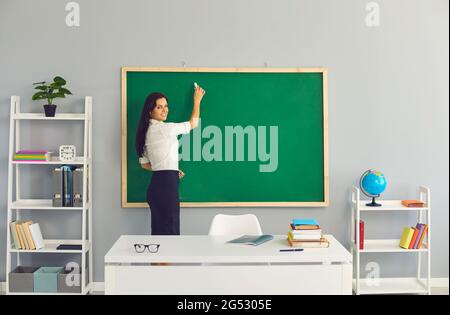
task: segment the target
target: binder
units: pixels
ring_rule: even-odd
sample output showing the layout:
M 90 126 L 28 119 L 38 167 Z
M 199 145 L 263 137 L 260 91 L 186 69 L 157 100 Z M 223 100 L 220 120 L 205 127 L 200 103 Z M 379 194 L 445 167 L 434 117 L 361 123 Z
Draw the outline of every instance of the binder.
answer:
M 52 206 L 55 207 L 61 207 L 63 206 L 62 199 L 62 172 L 61 168 L 55 168 L 52 172 L 53 191 Z
M 63 181 L 62 186 L 62 201 L 63 207 L 71 207 L 73 206 L 72 199 L 72 170 L 70 166 L 62 166 L 61 168 L 63 173 L 62 180 Z
M 82 207 L 83 205 L 83 169 L 81 168 L 77 168 L 72 172 L 73 176 L 73 192 L 72 196 L 73 204 L 74 207 Z

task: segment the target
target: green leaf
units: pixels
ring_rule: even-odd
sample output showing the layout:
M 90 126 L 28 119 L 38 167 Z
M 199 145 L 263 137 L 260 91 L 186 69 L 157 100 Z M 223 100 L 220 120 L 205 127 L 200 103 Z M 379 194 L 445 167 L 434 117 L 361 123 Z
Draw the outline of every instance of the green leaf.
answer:
M 61 85 L 57 83 L 53 83 L 48 86 L 52 89 L 58 89 L 62 86 Z
M 65 94 L 72 95 L 72 94 L 68 89 L 64 88 L 59 88 L 58 91 L 59 89 L 59 93 L 63 93 Z
M 54 79 L 54 82 L 61 86 L 66 84 L 66 81 L 61 77 L 60 76 L 56 76 Z
M 40 82 L 38 82 L 31 84 L 34 85 L 39 85 L 37 84 L 41 85 L 47 83 L 44 81 Z
M 36 86 L 35 89 L 39 90 L 46 91 L 48 87 L 44 85 L 39 85 L 41 86 Z
M 35 93 L 32 97 L 32 100 L 38 100 L 47 98 L 48 94 L 47 96 L 47 93 L 43 92 L 39 92 Z
M 52 97 L 50 98 L 65 98 L 65 94 L 63 93 L 54 93 L 48 96 Z

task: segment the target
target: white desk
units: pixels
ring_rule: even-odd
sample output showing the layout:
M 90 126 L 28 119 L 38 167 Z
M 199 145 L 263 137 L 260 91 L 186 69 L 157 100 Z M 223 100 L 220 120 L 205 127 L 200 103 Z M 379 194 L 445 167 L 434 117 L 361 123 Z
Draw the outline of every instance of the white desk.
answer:
M 330 242 L 330 247 L 325 249 L 306 249 L 302 252 L 278 252 L 282 248 L 288 248 L 286 237 L 279 235 L 271 241 L 255 247 L 247 245 L 224 243 L 239 236 L 121 236 L 105 256 L 105 294 L 131 294 L 194 295 L 199 294 L 222 295 L 264 295 L 287 294 L 352 294 L 352 256 L 332 235 L 325 236 Z M 156 243 L 161 245 L 158 253 L 136 253 L 133 246 L 136 243 L 148 244 Z M 163 265 L 154 263 L 167 263 Z

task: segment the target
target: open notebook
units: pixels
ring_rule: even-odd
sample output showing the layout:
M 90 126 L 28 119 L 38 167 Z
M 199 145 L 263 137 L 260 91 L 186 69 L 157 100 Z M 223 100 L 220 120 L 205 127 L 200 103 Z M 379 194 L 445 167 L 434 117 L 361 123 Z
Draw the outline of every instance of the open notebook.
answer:
M 237 238 L 227 242 L 228 243 L 240 244 L 244 244 L 256 246 L 271 240 L 274 238 L 272 235 L 256 235 L 258 236 L 252 235 L 244 235 L 244 236 Z

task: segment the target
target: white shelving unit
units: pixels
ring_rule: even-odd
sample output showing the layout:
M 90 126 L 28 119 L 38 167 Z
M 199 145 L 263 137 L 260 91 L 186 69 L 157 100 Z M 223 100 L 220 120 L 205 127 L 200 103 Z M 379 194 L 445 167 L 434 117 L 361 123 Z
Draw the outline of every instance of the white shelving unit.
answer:
M 9 274 L 12 269 L 12 255 L 16 255 L 17 266 L 21 265 L 21 255 L 40 254 L 81 254 L 81 294 L 86 294 L 92 292 L 93 286 L 93 264 L 92 241 L 92 97 L 85 97 L 85 108 L 84 113 L 68 114 L 58 114 L 54 117 L 45 117 L 43 113 L 22 113 L 20 109 L 20 96 L 11 96 L 9 147 L 8 170 L 8 195 L 7 218 L 7 244 L 6 267 L 6 294 L 25 294 L 19 293 L 9 292 Z M 58 157 L 52 157 L 51 161 L 41 162 L 33 162 L 13 161 L 13 156 L 15 152 L 22 149 L 20 139 L 21 124 L 22 120 L 33 120 L 52 121 L 84 121 L 84 156 L 77 157 L 75 161 L 69 163 L 61 162 Z M 52 207 L 52 199 L 21 199 L 20 169 L 23 164 L 38 167 L 42 165 L 74 165 L 83 167 L 83 202 L 82 207 Z M 22 211 L 64 211 L 80 211 L 82 218 L 81 239 L 73 240 L 66 239 L 52 240 L 48 239 L 44 240 L 45 247 L 39 250 L 19 250 L 14 248 L 11 238 L 9 225 L 12 221 L 15 213 L 15 220 L 20 220 Z M 81 250 L 56 250 L 59 244 L 81 245 Z M 88 266 L 88 281 L 85 275 Z M 43 294 L 30 292 L 26 294 Z M 15 194 L 12 193 L 15 185 Z
M 400 200 L 390 200 L 382 201 L 376 200 L 383 206 L 379 207 L 372 207 L 366 206 L 367 200 L 360 200 L 361 193 L 359 188 L 353 186 L 351 196 L 351 251 L 354 257 L 356 264 L 356 274 L 353 283 L 353 290 L 357 295 L 364 294 L 431 294 L 431 289 L 430 285 L 431 271 L 431 205 L 430 189 L 420 186 L 419 199 L 425 203 L 425 207 L 421 208 L 411 208 L 403 206 Z M 417 221 L 428 225 L 428 232 L 426 236 L 426 241 L 420 249 L 404 249 L 399 246 L 401 232 L 397 239 L 364 239 L 364 249 L 360 250 L 360 242 L 359 223 L 364 213 L 376 212 L 380 215 L 388 215 L 393 211 L 400 211 L 417 212 Z M 411 253 L 417 255 L 417 272 L 415 278 L 391 278 L 371 279 L 367 280 L 360 277 L 361 266 L 360 265 L 360 256 L 366 253 L 390 253 L 394 254 L 401 253 Z M 426 256 L 426 274 L 422 276 L 422 256 Z M 365 219 L 365 229 L 369 224 Z

